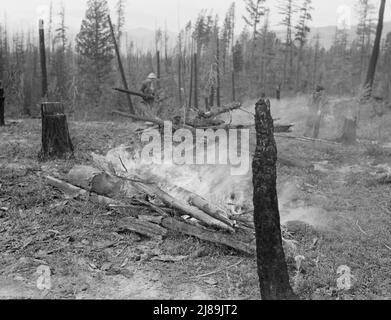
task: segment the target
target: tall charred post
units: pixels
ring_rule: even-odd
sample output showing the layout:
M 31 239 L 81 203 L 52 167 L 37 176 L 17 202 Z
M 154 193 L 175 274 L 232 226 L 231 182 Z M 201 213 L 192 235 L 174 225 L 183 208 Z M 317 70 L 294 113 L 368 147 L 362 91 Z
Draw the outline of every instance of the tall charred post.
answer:
M 253 162 L 253 179 L 254 193 L 253 197 L 254 207 L 254 218 L 256 235 L 258 271 L 262 300 L 291 300 L 296 299 L 289 282 L 289 276 L 285 256 L 283 249 L 277 193 L 276 189 L 277 173 L 276 165 L 277 161 L 277 148 L 274 136 L 274 126 L 270 108 L 270 100 L 260 99 L 256 104 L 256 132 L 257 144 Z
M 48 95 L 48 83 L 47 76 L 46 55 L 45 43 L 44 26 L 44 20 L 40 18 L 39 23 L 39 36 L 40 52 L 40 56 L 42 80 L 42 85 L 41 83 L 42 89 L 42 93 L 41 95 L 42 99 L 47 99 Z
M 118 46 L 117 40 L 114 31 L 110 15 L 107 16 L 108 20 L 112 37 L 114 45 L 118 63 L 119 70 L 121 75 L 122 82 L 125 90 L 129 89 L 126 78 L 121 58 L 120 53 L 120 49 Z M 129 111 L 131 114 L 135 114 L 135 110 L 134 109 L 132 100 L 130 96 L 131 95 L 127 95 L 127 99 L 128 103 Z
M 5 99 L 4 90 L 1 79 L 0 81 L 0 126 L 4 126 L 5 124 Z

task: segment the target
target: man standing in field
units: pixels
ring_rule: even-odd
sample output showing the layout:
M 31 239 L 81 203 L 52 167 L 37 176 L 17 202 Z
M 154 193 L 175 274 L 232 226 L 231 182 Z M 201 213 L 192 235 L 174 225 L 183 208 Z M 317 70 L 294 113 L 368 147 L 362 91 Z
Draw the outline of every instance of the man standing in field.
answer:
M 315 91 L 312 96 L 311 100 L 309 104 L 309 113 L 306 126 L 306 130 L 304 136 L 316 139 L 319 137 L 321 123 L 323 115 L 324 108 L 328 101 L 325 94 L 325 88 L 317 84 Z
M 143 93 L 146 97 L 142 102 L 146 108 L 146 113 L 151 116 L 156 116 L 158 112 L 159 103 L 158 100 L 158 90 L 159 85 L 158 80 L 156 74 L 152 73 L 150 73 L 147 78 L 147 79 L 142 82 L 141 93 Z

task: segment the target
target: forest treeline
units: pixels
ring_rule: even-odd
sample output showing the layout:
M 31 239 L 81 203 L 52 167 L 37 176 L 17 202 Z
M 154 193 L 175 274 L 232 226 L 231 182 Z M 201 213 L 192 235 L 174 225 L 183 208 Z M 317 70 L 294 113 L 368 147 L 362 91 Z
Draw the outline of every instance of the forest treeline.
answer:
M 111 12 L 116 39 L 121 50 L 121 55 L 129 88 L 138 91 L 141 83 L 150 72 L 157 72 L 166 97 L 165 103 L 175 111 L 183 106 L 203 108 L 207 105 L 217 106 L 233 101 L 242 101 L 258 97 L 263 93 L 274 98 L 278 87 L 286 95 L 312 92 L 316 85 L 324 86 L 329 94 L 353 96 L 360 90 L 365 80 L 375 38 L 377 10 L 369 0 L 357 0 L 356 11 L 359 21 L 355 39 L 349 40 L 349 26 L 343 24 L 336 29 L 332 46 L 325 48 L 319 35 L 310 38 L 313 8 L 310 0 L 245 0 L 246 12 L 240 17 L 233 2 L 229 7 L 225 16 L 220 17 L 211 10 L 202 10 L 195 21 L 189 21 L 178 34 L 175 48 L 169 45 L 168 31 L 163 28 L 155 31 L 155 50 L 143 51 L 128 37 L 125 29 L 126 13 L 126 0 L 118 0 L 115 12 Z M 126 110 L 127 102 L 124 96 L 111 90 L 115 86 L 122 86 L 108 20 L 109 10 L 107 0 L 88 0 L 86 12 L 77 35 L 74 39 L 70 37 L 67 25 L 66 7 L 62 7 L 57 14 L 51 5 L 49 21 L 45 21 L 46 49 L 50 101 L 64 101 L 68 112 L 79 118 L 102 118 L 115 108 Z M 0 75 L 5 88 L 8 113 L 18 115 L 36 115 L 41 98 L 41 76 L 38 33 L 38 21 L 37 30 L 10 33 L 5 22 L 0 22 Z M 373 91 L 379 96 L 391 100 L 391 32 L 383 37 Z M 281 39 L 271 28 L 269 18 L 272 11 L 278 13 L 285 36 Z M 239 19 L 244 19 L 246 26 L 243 30 L 238 30 L 237 23 Z M 58 24 L 53 24 L 55 14 L 60 19 Z

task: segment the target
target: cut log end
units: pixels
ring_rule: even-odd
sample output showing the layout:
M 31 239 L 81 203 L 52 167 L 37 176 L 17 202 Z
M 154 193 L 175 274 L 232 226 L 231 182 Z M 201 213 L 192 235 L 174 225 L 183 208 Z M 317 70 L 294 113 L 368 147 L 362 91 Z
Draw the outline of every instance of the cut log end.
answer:
M 67 159 L 73 157 L 73 153 L 74 151 L 72 142 L 69 133 L 67 119 L 64 113 L 64 108 L 62 104 L 54 103 L 44 103 L 41 105 L 42 127 L 42 148 L 39 154 L 39 158 L 44 161 L 54 159 Z

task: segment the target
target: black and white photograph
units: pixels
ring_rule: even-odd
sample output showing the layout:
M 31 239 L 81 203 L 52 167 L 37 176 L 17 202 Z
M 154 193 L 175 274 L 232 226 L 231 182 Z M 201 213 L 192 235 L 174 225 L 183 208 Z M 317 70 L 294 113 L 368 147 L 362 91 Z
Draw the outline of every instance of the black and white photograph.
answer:
M 391 0 L 0 0 L 0 299 L 4 301 L 111 301 L 148 303 L 139 308 L 146 319 L 207 318 L 211 317 L 243 319 L 250 306 L 262 307 L 262 301 L 356 301 L 391 300 Z

